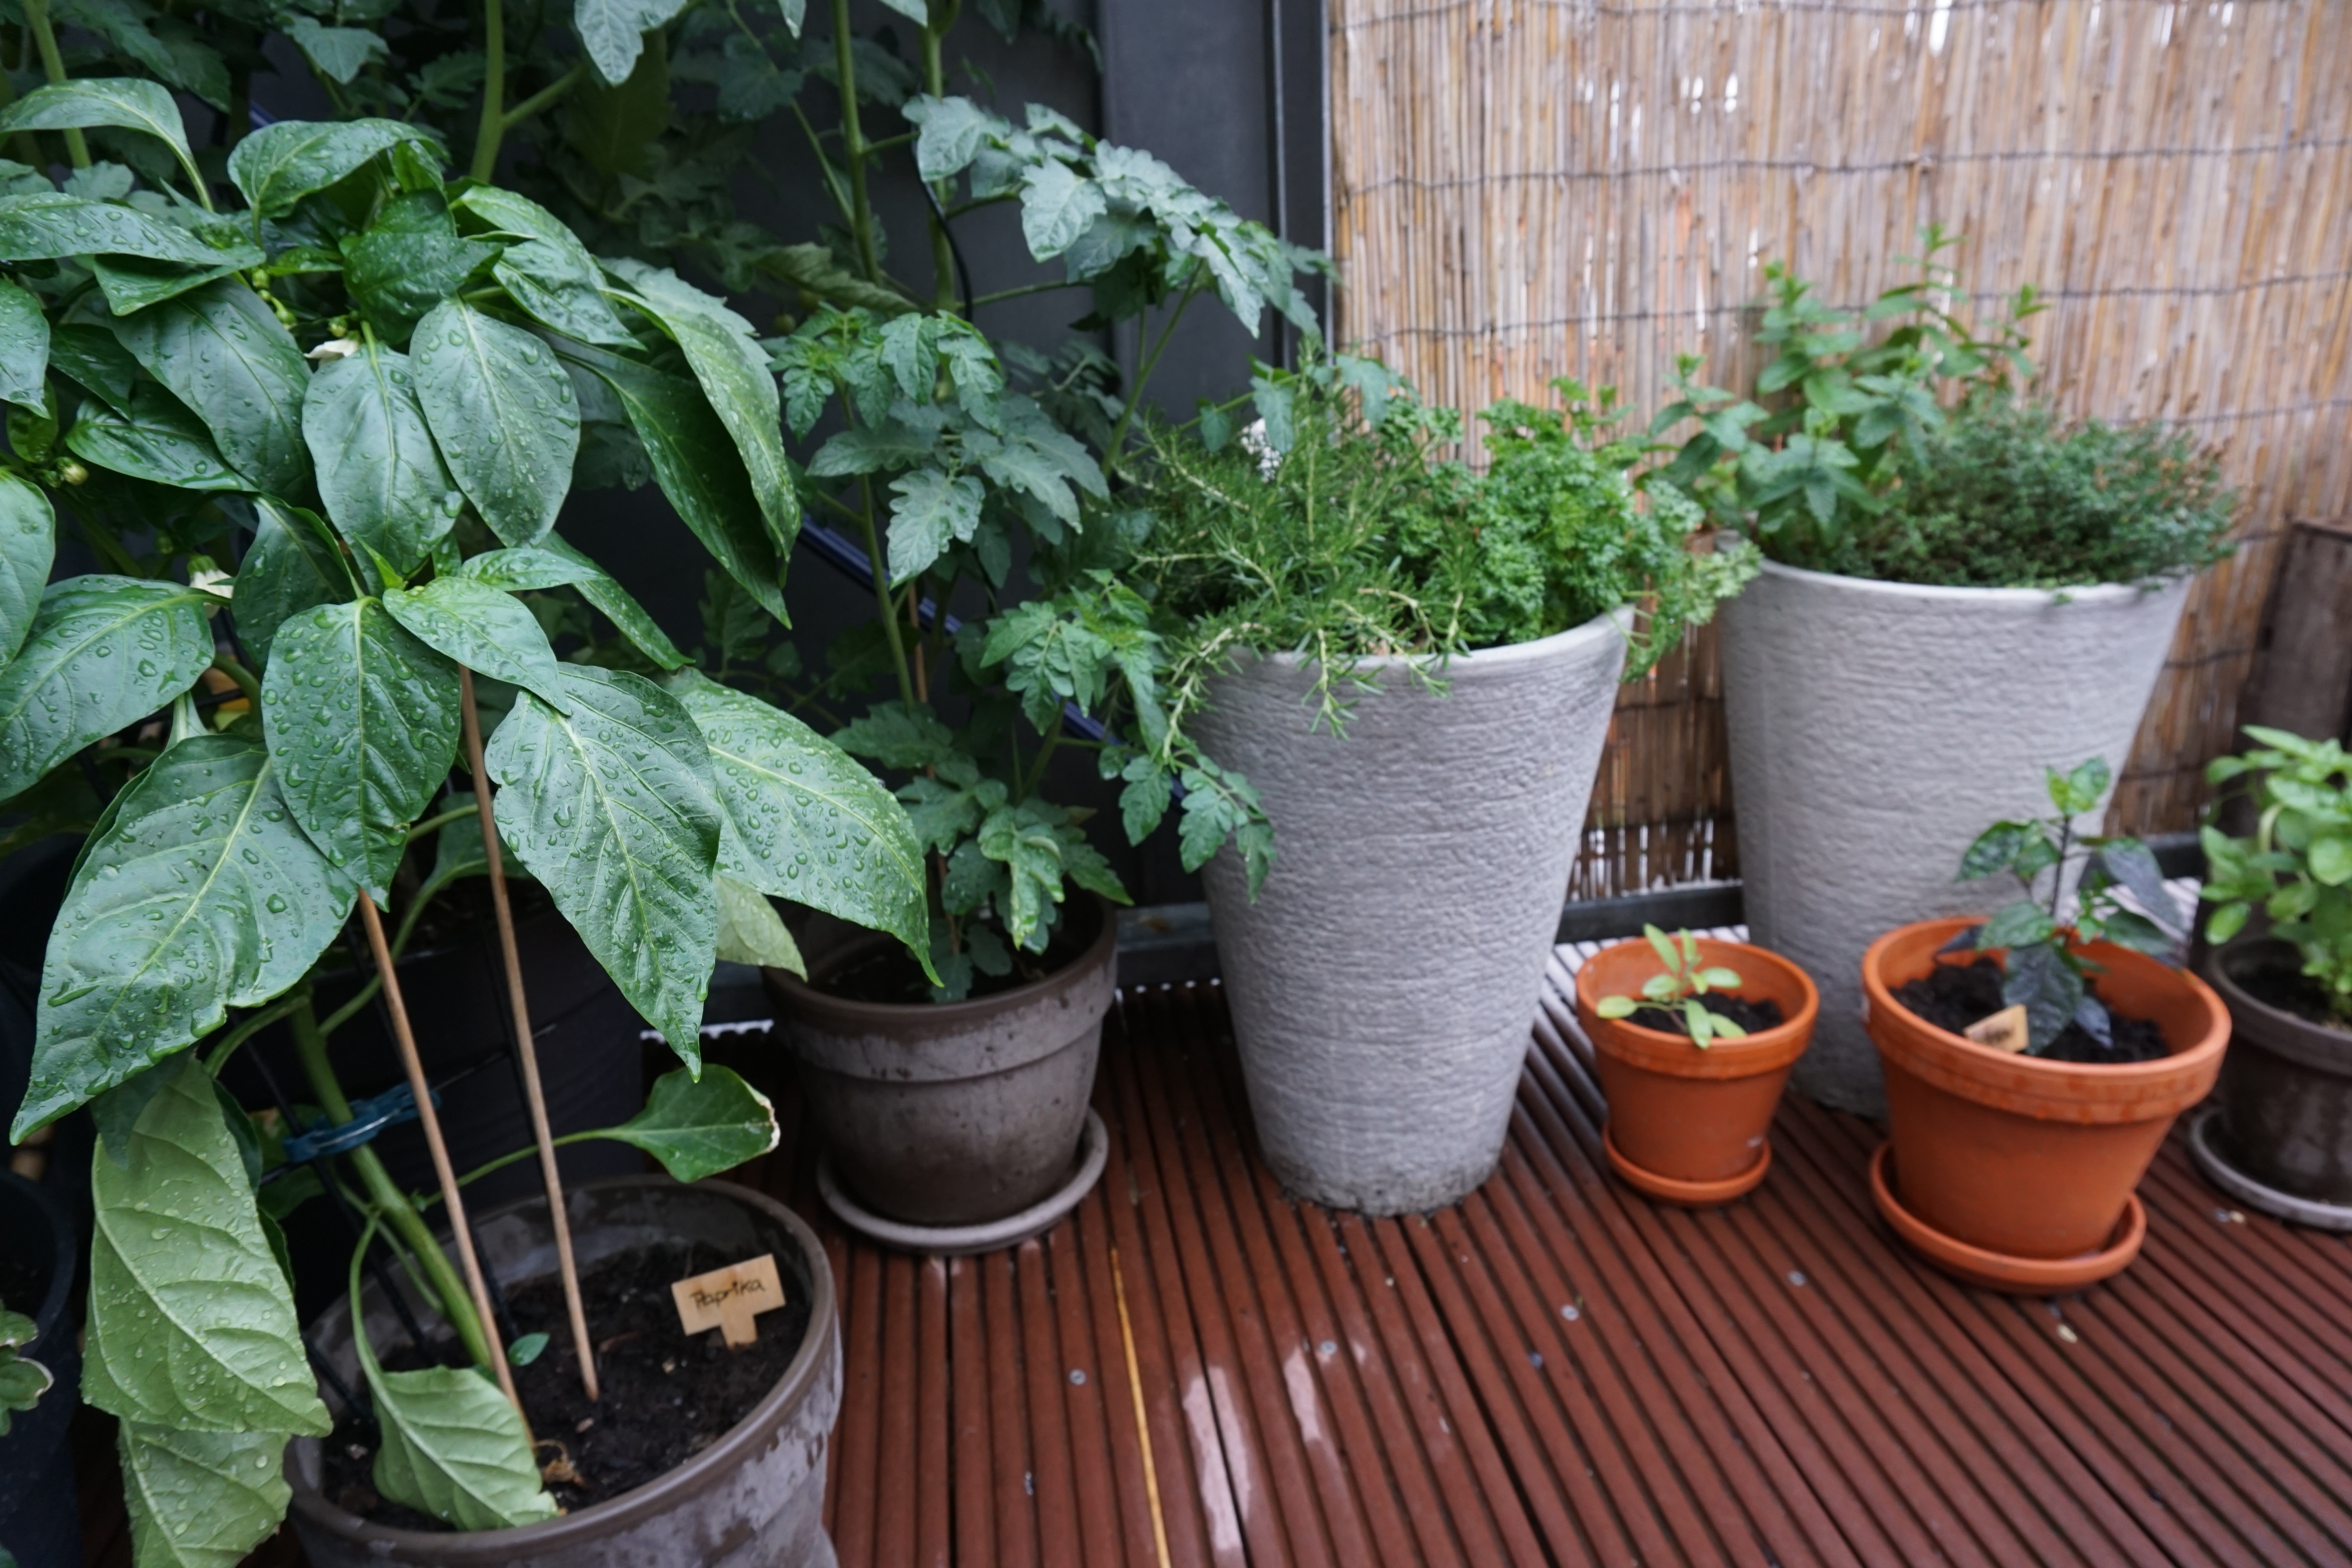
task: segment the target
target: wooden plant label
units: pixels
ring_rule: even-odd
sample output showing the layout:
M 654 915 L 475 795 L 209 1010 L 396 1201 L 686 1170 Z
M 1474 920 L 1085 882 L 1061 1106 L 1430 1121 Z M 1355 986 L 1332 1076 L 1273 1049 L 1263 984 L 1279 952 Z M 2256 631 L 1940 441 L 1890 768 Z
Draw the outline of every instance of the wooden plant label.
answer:
M 1964 1031 L 1965 1037 L 1973 1042 L 2011 1054 L 2022 1051 L 2030 1042 L 2029 1009 L 2023 1005 L 2013 1005 L 1978 1021 Z
M 692 1335 L 720 1327 L 726 1345 L 737 1349 L 756 1342 L 755 1315 L 784 1305 L 784 1295 L 772 1253 L 674 1282 L 672 1291 L 684 1332 Z

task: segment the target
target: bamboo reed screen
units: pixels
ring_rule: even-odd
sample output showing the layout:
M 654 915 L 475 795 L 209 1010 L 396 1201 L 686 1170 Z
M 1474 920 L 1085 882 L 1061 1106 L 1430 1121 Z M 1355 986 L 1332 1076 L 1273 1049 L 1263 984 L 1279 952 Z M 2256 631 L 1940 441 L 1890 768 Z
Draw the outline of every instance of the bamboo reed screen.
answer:
M 2142 833 L 2191 826 L 2203 796 L 2202 764 L 2234 742 L 2234 712 L 2286 519 L 2352 512 L 2352 6 L 2340 0 L 1330 0 L 1333 230 L 1343 279 L 1339 334 L 1386 357 L 1434 399 L 1475 408 L 1501 395 L 1537 397 L 1558 374 L 1620 386 L 1640 418 L 1660 404 L 1678 351 L 1705 353 L 1716 384 L 1747 385 L 1759 358 L 1749 336 L 1765 260 L 1789 258 L 1830 303 L 1859 305 L 1901 276 L 1927 221 L 1966 237 L 1955 257 L 1966 287 L 1986 301 L 2032 281 L 2054 306 L 2033 324 L 2041 391 L 2072 412 L 2182 421 L 2226 447 L 2228 470 L 2246 496 L 2240 552 L 2200 583 L 2116 795 L 2116 819 Z M 1705 635 L 1620 702 L 1573 893 L 1591 897 L 1737 873 L 1713 637 Z

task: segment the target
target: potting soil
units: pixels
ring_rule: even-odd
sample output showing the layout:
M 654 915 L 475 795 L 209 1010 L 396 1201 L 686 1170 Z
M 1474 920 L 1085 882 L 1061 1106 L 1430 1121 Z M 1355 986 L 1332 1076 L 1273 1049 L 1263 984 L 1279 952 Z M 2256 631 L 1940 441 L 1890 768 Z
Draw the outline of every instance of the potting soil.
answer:
M 1940 963 L 1927 976 L 1894 989 L 1895 1000 L 1923 1021 L 1957 1035 L 2008 1005 L 2002 995 L 2003 970 L 1998 962 L 1987 956 L 1964 963 Z M 2109 1007 L 2113 1047 L 2104 1047 L 2078 1023 L 2070 1022 L 2050 1045 L 2032 1055 L 2043 1059 L 2094 1065 L 2121 1065 L 2158 1059 L 2169 1054 L 2158 1026 L 2151 1022 L 2127 1016 Z
M 548 1333 L 548 1348 L 530 1364 L 512 1369 L 545 1466 L 562 1453 L 580 1480 L 551 1483 L 549 1490 L 568 1513 L 601 1502 L 661 1477 L 718 1440 L 759 1405 L 787 1371 L 809 1328 L 811 1307 L 780 1257 L 787 1282 L 786 1304 L 756 1318 L 757 1342 L 737 1352 L 726 1349 L 718 1330 L 689 1337 L 682 1332 L 669 1286 L 676 1280 L 741 1260 L 705 1244 L 640 1252 L 598 1264 L 582 1276 L 583 1305 L 594 1342 L 602 1399 L 591 1404 L 581 1387 L 562 1286 L 552 1278 L 509 1293 L 509 1304 L 519 1331 Z M 450 1528 L 430 1516 L 383 1500 L 373 1489 L 375 1432 L 346 1419 L 322 1445 L 322 1492 L 329 1500 L 374 1523 L 403 1529 L 442 1531 Z M 378 1357 L 390 1370 L 426 1364 L 406 1345 Z
M 930 982 L 904 947 L 896 942 L 876 947 L 837 970 L 822 974 L 811 983 L 823 994 L 850 1001 L 886 1004 L 928 1003 L 930 998 Z M 1091 943 L 1093 931 L 1084 932 L 1085 941 L 1072 935 L 1072 921 L 1066 918 L 1055 930 L 1043 954 L 1014 951 L 1007 973 L 992 976 L 975 970 L 967 1000 L 977 1000 L 1026 985 L 1075 963 Z
M 1780 1004 L 1769 997 L 1752 1002 L 1735 994 L 1710 993 L 1699 999 L 1709 1012 L 1731 1021 L 1753 1035 L 1780 1026 L 1787 1021 Z M 1653 1005 L 1638 1007 L 1627 1021 L 1643 1027 L 1687 1036 L 1688 1028 L 1680 1006 L 1670 1008 Z
M 2310 978 L 2289 967 L 2273 964 L 2249 965 L 2242 973 L 2232 971 L 2231 979 L 2248 994 L 2269 1006 L 2311 1024 L 2352 1034 L 2352 1025 L 2331 1010 L 2321 987 Z

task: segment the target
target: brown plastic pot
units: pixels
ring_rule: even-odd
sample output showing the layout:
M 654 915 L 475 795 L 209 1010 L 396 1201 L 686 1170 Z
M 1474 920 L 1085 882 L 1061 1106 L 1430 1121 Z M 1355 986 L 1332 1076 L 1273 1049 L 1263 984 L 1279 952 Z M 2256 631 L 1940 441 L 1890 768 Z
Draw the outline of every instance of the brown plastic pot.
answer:
M 2301 959 L 2292 945 L 2270 937 L 2242 937 L 2208 956 L 2201 971 L 2225 1003 L 2232 1022 L 2234 1045 L 2222 1064 L 2219 1091 L 2223 1111 L 2217 1142 L 2231 1165 L 2262 1184 L 2303 1200 L 2341 1206 L 2352 1205 L 2352 1034 L 2260 1002 L 2240 982 L 2265 971 L 2300 978 Z
M 827 1447 L 841 1394 L 841 1356 L 835 1287 L 824 1247 L 799 1217 L 761 1194 L 719 1181 L 683 1185 L 663 1177 L 642 1175 L 585 1184 L 566 1194 L 573 1245 L 583 1269 L 614 1256 L 681 1240 L 706 1242 L 738 1258 L 773 1252 L 787 1291 L 802 1291 L 813 1311 L 801 1349 L 770 1394 L 734 1426 L 680 1467 L 619 1497 L 541 1523 L 490 1531 L 426 1531 L 374 1525 L 331 1503 L 321 1494 L 319 1439 L 299 1437 L 288 1447 L 286 1473 L 293 1493 L 289 1517 L 312 1568 L 369 1568 L 387 1563 L 482 1568 L 834 1568 L 837 1559 L 822 1521 Z M 556 1255 L 543 1196 L 494 1211 L 475 1222 L 481 1260 L 509 1290 L 554 1274 Z M 348 1306 L 338 1306 L 310 1323 L 310 1342 L 347 1381 L 358 1381 Z M 400 1343 L 399 1320 L 372 1284 L 362 1298 L 373 1343 Z
M 951 1004 L 866 1002 L 827 994 L 827 979 L 897 940 L 831 921 L 814 921 L 799 940 L 811 980 L 770 967 L 762 972 L 786 1040 L 798 1063 L 803 1091 L 826 1141 L 834 1174 L 863 1207 L 894 1222 L 929 1227 L 971 1227 L 1029 1212 L 1072 1182 L 1099 1053 L 1101 1025 L 1114 997 L 1117 927 L 1108 904 L 1090 896 L 1071 905 L 1065 917 L 1086 947 L 1077 960 L 1032 983 L 984 997 Z
M 2093 990 L 2108 1006 L 2157 1024 L 2170 1054 L 2152 1062 L 2117 1065 L 2075 1064 L 2003 1053 L 1927 1024 L 1893 1000 L 1893 988 L 1928 974 L 1941 949 L 1977 921 L 1963 918 L 1915 922 L 1881 936 L 1864 953 L 1862 967 L 1868 1029 L 1885 1071 L 1897 1201 L 1915 1220 L 1981 1252 L 2032 1260 L 2112 1254 L 2134 1190 L 2175 1119 L 2210 1090 L 2230 1037 L 2229 1016 L 2212 990 L 2193 975 L 2111 943 L 2088 943 L 2074 949 L 2102 967 Z
M 1746 943 L 1696 937 L 1703 965 L 1729 967 L 1743 978 L 1737 994 L 1750 1002 L 1778 1002 L 1786 1021 L 1774 1028 L 1699 1047 L 1685 1035 L 1600 1016 L 1597 1005 L 1606 995 L 1639 995 L 1643 984 L 1663 971 L 1661 961 L 1645 939 L 1615 944 L 1585 962 L 1575 977 L 1579 1017 L 1597 1052 L 1597 1070 L 1609 1110 L 1605 1134 L 1612 1165 L 1632 1185 L 1667 1201 L 1700 1206 L 1727 1201 L 1760 1183 L 1770 1160 L 1767 1135 L 1788 1074 L 1810 1041 L 1818 1012 L 1818 991 L 1801 969 L 1773 952 Z

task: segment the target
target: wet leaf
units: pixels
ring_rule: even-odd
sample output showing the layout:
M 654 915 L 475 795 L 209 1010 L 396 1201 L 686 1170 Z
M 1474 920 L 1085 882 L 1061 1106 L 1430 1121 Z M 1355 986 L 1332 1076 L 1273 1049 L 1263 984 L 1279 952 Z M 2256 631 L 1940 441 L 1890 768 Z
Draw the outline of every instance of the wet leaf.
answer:
M 65 438 L 68 448 L 89 463 L 135 479 L 184 489 L 242 492 L 254 489 L 253 482 L 227 464 L 203 422 L 163 387 L 142 381 L 132 388 L 128 413 L 108 405 L 86 404 Z
M 464 1531 L 484 1531 L 513 1527 L 555 1517 L 559 1507 L 544 1489 L 520 1416 L 494 1383 L 475 1369 L 441 1367 L 405 1372 L 383 1372 L 362 1334 L 355 1337 L 362 1366 L 376 1410 L 383 1441 L 373 1468 L 374 1486 L 384 1498 L 427 1512 Z
M 443 302 L 421 321 L 412 342 L 419 398 L 444 459 L 465 493 L 502 542 L 513 547 L 537 542 L 551 528 L 569 487 L 579 440 L 579 415 L 569 377 L 551 352 L 529 333 L 494 319 L 457 300 Z
M 766 894 L 722 873 L 716 879 L 719 914 L 717 952 L 719 962 L 782 968 L 805 980 L 806 967 L 796 943 Z
M 326 1434 L 331 1425 L 302 1349 L 291 1293 L 264 1234 L 246 1167 L 208 1072 L 193 1052 L 175 1064 L 136 1119 L 122 1163 L 102 1153 L 91 1160 L 92 1234 L 85 1400 L 124 1419 L 201 1431 Z
M 293 823 L 263 745 L 239 736 L 197 736 L 172 748 L 118 795 L 84 853 L 47 943 L 30 1087 L 14 1130 L 16 1138 L 114 1087 L 223 1024 L 228 1007 L 258 1005 L 292 986 L 335 936 L 350 909 L 353 889 Z
M 192 1432 L 144 1422 L 126 1421 L 119 1427 L 118 1441 L 132 1538 L 134 1568 L 238 1568 L 253 1549 L 277 1531 L 290 1500 L 290 1487 L 284 1479 L 282 1457 L 287 1436 L 281 1432 Z
M 389 902 L 389 884 L 405 845 L 405 828 L 429 803 L 454 761 L 460 721 L 458 683 L 455 668 L 401 626 L 379 600 L 321 605 L 290 618 L 278 629 L 263 686 L 264 731 L 295 819 L 331 863 L 354 878 L 380 906 Z
M 306 196 L 333 185 L 383 151 L 404 141 L 429 149 L 437 159 L 444 153 L 431 132 L 391 120 L 370 119 L 337 123 L 283 121 L 258 129 L 238 142 L 228 162 L 228 175 L 245 195 L 257 218 L 269 218 L 289 211 Z
M 0 260 L 7 263 L 95 255 L 133 256 L 197 267 L 260 265 L 266 258 L 259 247 L 242 243 L 215 247 L 190 230 L 146 216 L 135 210 L 59 193 L 31 193 L 0 197 Z
M 718 916 L 714 875 L 721 832 L 708 751 L 694 721 L 675 697 L 637 675 L 566 665 L 559 672 L 572 706 L 568 715 L 523 692 L 488 749 L 486 765 L 499 788 L 494 801 L 500 837 L 538 879 L 627 998 L 690 1067 L 698 1067 L 700 1015 L 715 958 Z
M 258 296 L 242 281 L 224 279 L 122 318 L 114 327 L 124 347 L 209 428 L 223 458 L 259 489 L 280 497 L 299 494 L 310 470 L 299 424 L 310 371 L 291 336 Z
M 64 580 L 44 590 L 28 635 L 14 658 L 0 673 L 0 800 L 15 795 L 89 744 L 163 707 L 191 686 L 213 658 L 212 636 L 205 614 L 209 597 L 179 584 L 93 574 Z
M 0 668 L 11 661 L 26 640 L 37 616 L 54 557 L 55 517 L 49 502 L 37 488 L 13 475 L 0 476 Z
M 370 341 L 358 352 L 324 365 L 311 379 L 302 410 L 302 427 L 316 469 L 320 494 L 329 516 L 345 536 L 373 550 L 403 573 L 411 571 L 451 528 L 463 500 L 434 443 L 415 389 L 409 356 Z
M 437 579 L 421 590 L 388 590 L 383 602 L 393 616 L 418 638 L 459 665 L 530 690 L 559 710 L 570 706 L 559 677 L 556 657 L 537 618 L 509 594 L 460 575 Z
M 626 1123 L 597 1134 L 632 1144 L 658 1160 L 674 1179 L 689 1183 L 719 1173 L 775 1149 L 780 1136 L 772 1102 L 729 1068 L 714 1065 L 706 1068 L 698 1080 L 684 1070 L 672 1070 L 657 1079 L 642 1110 Z
M 117 127 L 152 134 L 171 148 L 184 169 L 194 170 L 194 161 L 180 113 L 168 89 L 158 82 L 127 78 L 84 78 L 37 87 L 0 112 L 0 135 L 16 132 Z
M 50 328 L 37 299 L 25 289 L 0 280 L 0 398 L 37 414 L 47 412 L 45 390 L 50 340 Z
M 486 552 L 468 561 L 460 572 L 488 584 L 514 591 L 572 584 L 592 606 L 611 621 L 641 654 L 666 668 L 675 669 L 690 662 L 636 601 L 594 562 L 568 542 L 551 533 L 531 548 Z
M 289 617 L 318 605 L 344 599 L 354 592 L 352 583 L 321 519 L 264 496 L 256 500 L 256 531 L 235 579 L 234 611 L 240 643 L 257 668 L 265 670 L 277 629 Z

